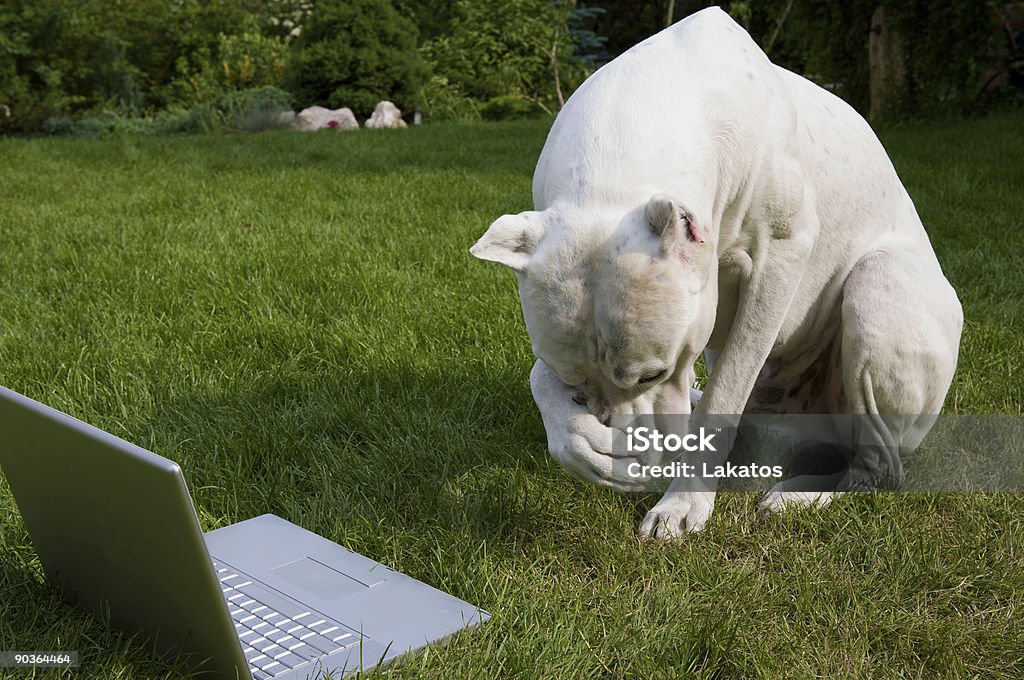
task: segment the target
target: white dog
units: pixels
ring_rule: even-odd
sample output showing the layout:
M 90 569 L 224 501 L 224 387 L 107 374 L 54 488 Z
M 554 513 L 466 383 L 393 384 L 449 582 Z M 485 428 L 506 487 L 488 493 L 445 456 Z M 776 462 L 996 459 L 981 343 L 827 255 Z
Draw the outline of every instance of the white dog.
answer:
M 523 313 L 537 358 L 530 380 L 554 457 L 577 477 L 622 491 L 638 489 L 644 482 L 624 475 L 611 450 L 610 414 L 690 413 L 695 360 L 703 350 L 712 375 L 692 417 L 749 412 L 867 414 L 861 444 L 892 452 L 918 445 L 931 420 L 886 418 L 887 414 L 938 414 L 955 372 L 962 321 L 961 304 L 941 270 L 913 204 L 870 126 L 846 103 L 797 75 L 773 65 L 748 35 L 720 9 L 700 12 L 644 41 L 596 72 L 574 93 L 554 122 L 536 169 L 533 186 L 535 210 L 499 217 L 471 250 L 475 257 L 504 264 L 517 272 Z M 713 508 L 714 490 L 679 477 L 641 523 L 641 535 L 666 538 L 703 528 Z M 768 512 L 790 503 L 824 505 L 832 494 L 803 492 L 792 480 L 776 487 L 760 504 Z M 836 491 L 851 487 L 851 479 L 836 478 Z M 898 459 L 878 461 L 898 471 Z

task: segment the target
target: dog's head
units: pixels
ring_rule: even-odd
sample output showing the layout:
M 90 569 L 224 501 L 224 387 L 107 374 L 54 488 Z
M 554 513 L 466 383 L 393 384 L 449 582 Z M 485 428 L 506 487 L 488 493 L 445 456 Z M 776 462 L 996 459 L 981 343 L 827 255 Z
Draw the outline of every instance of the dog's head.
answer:
M 577 387 L 586 397 L 590 410 L 604 420 L 612 414 L 690 412 L 688 389 L 693 379 L 693 363 L 711 335 L 717 298 L 717 274 L 714 244 L 708 240 L 703 222 L 681 203 L 658 193 L 643 206 L 606 220 L 555 208 L 501 216 L 470 250 L 476 257 L 505 265 L 517 272 L 523 314 L 535 353 L 567 384 Z

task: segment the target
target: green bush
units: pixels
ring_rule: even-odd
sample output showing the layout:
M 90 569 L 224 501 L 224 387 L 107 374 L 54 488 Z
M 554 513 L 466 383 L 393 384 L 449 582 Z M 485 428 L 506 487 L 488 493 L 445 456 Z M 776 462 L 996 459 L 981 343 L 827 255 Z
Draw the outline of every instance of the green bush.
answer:
M 426 80 L 428 70 L 416 47 L 417 34 L 415 25 L 396 11 L 389 0 L 325 0 L 316 4 L 293 47 L 286 85 L 302 106 L 321 105 L 332 108 L 349 107 L 359 116 L 368 116 L 380 100 L 389 99 L 404 111 L 416 105 L 415 95 Z
M 177 65 L 178 76 L 171 85 L 172 99 L 179 105 L 189 106 L 209 101 L 225 93 L 268 86 L 275 87 L 280 86 L 285 75 L 289 50 L 286 38 L 278 36 L 264 36 L 251 27 L 246 32 L 234 35 L 219 34 L 215 50 L 204 47 L 190 55 L 179 58 Z
M 86 102 L 75 83 L 81 79 L 81 68 L 75 66 L 85 55 L 93 41 L 77 35 L 68 29 L 68 11 L 57 2 L 44 0 L 33 3 L 26 0 L 12 0 L 0 6 L 0 103 L 5 106 L 0 121 L 0 133 L 23 133 L 37 129 L 48 118 L 66 115 Z
M 190 106 L 199 99 L 182 96 L 181 79 L 195 70 L 179 73 L 182 56 L 207 54 L 211 63 L 222 70 L 226 59 L 232 70 L 202 100 L 211 100 L 223 91 L 274 83 L 271 71 L 283 71 L 272 59 L 268 70 L 261 60 L 280 46 L 278 39 L 264 39 L 254 28 L 279 0 L 236 1 L 180 0 L 133 0 L 127 3 L 104 0 L 3 0 L 0 4 L 0 106 L 0 133 L 26 133 L 38 131 L 47 119 L 94 117 L 105 110 L 118 117 L 147 116 L 170 105 Z
M 452 83 L 446 78 L 442 76 L 433 76 L 427 84 L 420 90 L 419 97 L 420 105 L 424 111 L 429 121 L 474 121 L 481 119 L 481 113 L 476 103 L 463 92 L 458 84 Z
M 488 107 L 491 116 L 510 111 L 511 99 L 532 102 L 532 108 L 554 113 L 560 106 L 559 87 L 564 99 L 590 72 L 589 64 L 573 57 L 573 36 L 569 21 L 574 3 L 561 0 L 512 0 L 500 3 L 482 3 L 475 0 L 460 0 L 455 4 L 454 15 L 447 33 L 425 43 L 421 50 L 435 74 L 444 78 L 454 87 L 476 102 L 490 102 L 496 98 L 504 98 Z M 524 111 L 521 105 L 515 104 L 515 116 Z

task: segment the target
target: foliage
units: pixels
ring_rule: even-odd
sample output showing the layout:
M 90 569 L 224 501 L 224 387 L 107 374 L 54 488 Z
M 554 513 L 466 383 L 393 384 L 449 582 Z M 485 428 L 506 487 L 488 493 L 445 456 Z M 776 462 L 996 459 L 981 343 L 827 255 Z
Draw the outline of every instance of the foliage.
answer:
M 573 58 L 592 66 L 599 61 L 607 60 L 608 54 L 606 48 L 608 40 L 606 36 L 599 35 L 593 28 L 594 22 L 606 12 L 602 7 L 573 7 L 568 10 L 567 22 L 573 48 Z
M 497 4 L 483 3 L 472 0 L 458 0 L 454 8 L 454 16 L 446 34 L 427 42 L 421 50 L 435 73 L 442 76 L 476 102 L 487 102 L 503 96 L 533 103 L 533 111 L 552 113 L 558 109 L 562 101 L 591 71 L 589 62 L 574 57 L 574 46 L 570 23 L 575 2 L 563 0 L 513 0 Z M 506 108 L 498 105 L 495 111 Z
M 994 0 L 851 0 L 844 2 L 825 0 L 734 0 L 722 4 L 737 21 L 745 26 L 775 62 L 827 85 L 863 112 L 868 110 L 870 78 L 867 49 L 873 11 L 880 5 L 885 7 L 887 19 L 902 37 L 906 87 L 891 112 L 896 118 L 950 111 L 973 110 L 986 70 L 993 67 L 993 58 L 987 54 L 993 35 L 998 43 L 1004 40 L 993 25 L 994 8 L 1005 4 Z M 610 58 L 664 28 L 669 0 L 654 3 L 637 0 L 605 0 L 597 4 L 606 11 L 592 19 L 592 30 L 608 39 L 605 48 Z M 710 0 L 675 0 L 674 17 L 676 21 L 715 3 Z
M 290 111 L 293 103 L 293 96 L 289 93 L 271 86 L 253 88 L 224 93 L 196 109 L 199 127 L 204 131 L 221 130 L 254 131 L 283 125 L 281 114 Z
M 231 131 L 254 132 L 283 127 L 291 121 L 284 115 L 291 109 L 292 95 L 275 87 L 265 86 L 257 88 L 227 92 L 189 109 L 166 109 L 150 116 L 126 116 L 113 111 L 104 111 L 78 119 L 67 116 L 52 117 L 43 122 L 41 131 L 47 135 L 91 138 L 119 134 L 161 135 L 165 134 L 222 132 Z
M 486 116 L 554 113 L 593 68 L 664 27 L 670 1 L 675 21 L 710 4 L 713 0 L 605 0 L 595 5 L 569 0 L 510 0 L 501 4 L 476 0 L 168 0 L 1 0 L 0 5 L 0 134 L 37 132 L 50 119 L 49 129 L 66 130 L 63 120 L 137 117 L 151 121 L 163 110 L 191 111 L 228 93 L 268 86 L 290 89 L 301 105 L 349 106 L 365 117 L 380 99 L 391 99 L 405 110 L 421 105 L 428 120 L 471 120 Z M 1005 67 L 996 44 L 1005 42 L 992 20 L 998 0 L 732 0 L 724 5 L 778 63 L 828 85 L 861 110 L 868 110 L 870 76 L 866 49 L 874 9 L 881 3 L 901 40 L 906 86 L 891 111 L 897 117 L 973 108 L 986 74 Z M 1001 102 L 1000 93 L 987 93 L 984 102 Z
M 224 93 L 262 87 L 277 87 L 284 78 L 289 51 L 286 38 L 278 36 L 267 36 L 250 29 L 244 33 L 233 35 L 219 34 L 215 50 L 204 47 L 191 55 L 180 57 L 177 62 L 178 77 L 171 83 L 172 101 L 177 104 L 187 106 L 208 101 Z
M 411 18 L 417 27 L 421 40 L 428 41 L 448 32 L 456 11 L 455 4 L 449 0 L 395 0 L 394 4 L 397 10 L 403 15 Z
M 939 112 L 969 107 L 974 101 L 982 83 L 981 79 L 988 62 L 986 55 L 992 31 L 992 3 L 966 0 L 917 0 L 913 2 L 887 2 L 886 7 L 887 17 L 891 17 L 904 39 L 907 63 L 907 88 L 897 110 L 898 115 Z
M 746 3 L 751 10 L 750 31 L 763 40 L 771 32 L 790 4 L 790 10 L 769 55 L 775 62 L 813 77 L 820 82 L 833 84 L 839 94 L 862 111 L 868 110 L 870 79 L 867 46 L 872 26 L 872 14 L 879 4 L 885 7 L 886 17 L 901 38 L 905 67 L 905 89 L 891 114 L 898 117 L 971 108 L 981 84 L 981 75 L 987 63 L 986 52 L 992 34 L 992 3 L 975 0 L 908 0 L 904 1 L 852 0 L 840 4 L 827 0 L 764 0 L 756 3 Z
M 610 57 L 617 56 L 631 47 L 664 28 L 665 10 L 665 2 L 651 2 L 647 0 L 604 0 L 598 4 L 605 12 L 594 17 L 593 30 L 598 34 L 607 38 L 605 47 Z M 677 2 L 676 17 L 680 18 L 714 2 L 689 3 Z
M 460 85 L 450 82 L 446 77 L 434 75 L 421 89 L 419 95 L 420 105 L 426 113 L 427 121 L 468 121 L 479 120 L 481 116 L 478 105 L 462 91 Z
M 300 35 L 303 27 L 312 12 L 314 5 L 314 0 L 264 0 L 266 4 L 263 12 L 255 14 L 259 22 L 261 33 L 289 40 L 293 39 Z
M 194 69 L 178 72 L 185 55 L 206 55 L 210 63 L 222 67 L 220 49 L 228 50 L 227 60 L 233 67 L 244 67 L 246 55 L 259 62 L 268 52 L 261 38 L 250 33 L 236 39 L 230 36 L 252 30 L 255 23 L 265 23 L 274 10 L 275 0 L 129 0 L 113 3 L 106 0 L 81 0 L 71 3 L 60 0 L 5 0 L 0 6 L 0 102 L 10 110 L 10 116 L 0 116 L 0 132 L 28 132 L 38 129 L 45 119 L 108 110 L 120 115 L 147 115 L 170 104 L 189 105 L 199 98 L 182 96 L 182 79 L 194 74 Z M 246 78 L 244 68 L 231 78 L 221 79 L 233 89 L 271 83 L 272 77 L 263 75 L 264 64 L 255 64 L 251 78 Z M 207 100 L 222 91 L 203 94 Z
M 428 69 L 416 49 L 416 26 L 393 7 L 390 0 L 324 0 L 316 4 L 295 43 L 286 86 L 303 105 L 320 104 L 331 108 L 350 107 L 357 115 L 368 116 L 380 100 L 389 99 L 404 111 L 416 105 L 415 95 L 427 79 Z
M 502 120 L 517 120 L 531 117 L 536 115 L 537 108 L 531 101 L 515 94 L 498 95 L 484 103 L 480 108 L 480 113 L 483 119 L 495 121 Z

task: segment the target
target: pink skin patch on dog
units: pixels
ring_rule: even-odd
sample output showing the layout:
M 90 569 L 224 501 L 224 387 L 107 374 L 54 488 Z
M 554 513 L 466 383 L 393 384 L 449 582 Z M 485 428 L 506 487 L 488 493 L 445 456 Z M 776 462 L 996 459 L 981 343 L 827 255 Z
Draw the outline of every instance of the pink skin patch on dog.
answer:
M 703 236 L 696 226 L 693 220 L 689 219 L 687 222 L 688 233 L 690 238 L 694 241 L 702 244 L 706 242 Z

